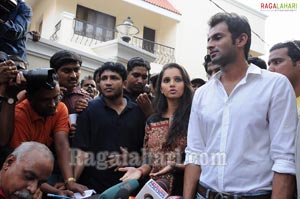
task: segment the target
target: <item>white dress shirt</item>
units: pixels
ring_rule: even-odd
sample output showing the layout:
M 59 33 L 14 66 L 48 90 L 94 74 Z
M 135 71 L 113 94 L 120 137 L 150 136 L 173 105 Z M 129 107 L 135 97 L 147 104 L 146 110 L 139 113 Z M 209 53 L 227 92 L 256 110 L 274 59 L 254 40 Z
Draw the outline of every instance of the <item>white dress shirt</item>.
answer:
M 254 65 L 249 65 L 246 75 L 235 87 L 229 96 L 227 94 L 220 80 L 221 71 L 215 75 L 203 86 L 197 89 L 193 101 L 188 130 L 188 134 L 185 164 L 193 163 L 201 166 L 202 171 L 199 180 L 218 191 L 223 192 L 246 193 L 254 192 L 262 190 L 271 190 L 272 186 L 273 171 L 281 173 L 295 174 L 294 143 L 297 124 L 297 117 L 296 98 L 292 87 L 287 78 L 282 75 L 261 69 Z

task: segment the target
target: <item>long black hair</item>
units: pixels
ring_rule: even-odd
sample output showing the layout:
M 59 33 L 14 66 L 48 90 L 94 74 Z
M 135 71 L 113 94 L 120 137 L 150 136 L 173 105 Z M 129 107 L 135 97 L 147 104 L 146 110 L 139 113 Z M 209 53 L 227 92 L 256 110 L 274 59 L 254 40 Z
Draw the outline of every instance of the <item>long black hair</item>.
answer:
M 176 147 L 176 142 L 181 138 L 187 136 L 187 130 L 192 101 L 193 94 L 190 81 L 189 75 L 183 67 L 176 63 L 170 63 L 163 66 L 163 68 L 158 77 L 157 82 L 154 101 L 154 109 L 157 114 L 161 115 L 166 112 L 168 108 L 168 104 L 167 99 L 161 92 L 161 88 L 162 78 L 166 70 L 172 68 L 177 68 L 181 73 L 184 84 L 184 91 L 182 95 L 179 100 L 178 106 L 174 113 L 172 122 L 167 136 L 166 141 L 163 145 L 163 149 L 171 149 Z

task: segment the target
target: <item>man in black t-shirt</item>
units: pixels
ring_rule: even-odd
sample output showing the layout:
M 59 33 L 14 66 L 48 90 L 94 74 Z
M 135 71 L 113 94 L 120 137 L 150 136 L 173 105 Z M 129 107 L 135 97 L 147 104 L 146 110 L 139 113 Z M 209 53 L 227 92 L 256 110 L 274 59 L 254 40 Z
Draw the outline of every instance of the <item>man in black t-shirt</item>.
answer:
M 116 171 L 116 167 L 121 166 L 138 166 L 141 149 L 143 145 L 145 121 L 145 116 L 137 104 L 132 102 L 129 98 L 123 96 L 123 88 L 127 73 L 125 67 L 119 63 L 107 62 L 102 65 L 99 72 L 101 95 L 100 97 L 90 101 L 88 106 L 80 115 L 77 120 L 77 130 L 72 145 L 80 150 L 72 151 L 76 162 L 75 176 L 81 183 L 86 185 L 91 189 L 95 189 L 99 194 L 108 188 L 120 182 L 123 173 Z M 84 167 L 83 173 L 81 172 Z

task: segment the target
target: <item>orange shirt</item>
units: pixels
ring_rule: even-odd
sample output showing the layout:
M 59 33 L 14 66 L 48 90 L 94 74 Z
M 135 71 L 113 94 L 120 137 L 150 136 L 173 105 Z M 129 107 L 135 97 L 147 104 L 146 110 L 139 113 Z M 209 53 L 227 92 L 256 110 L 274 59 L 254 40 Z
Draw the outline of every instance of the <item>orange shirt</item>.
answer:
M 29 101 L 26 99 L 16 105 L 15 112 L 15 127 L 13 136 L 10 142 L 10 147 L 15 148 L 23 142 L 28 141 L 34 141 L 42 143 L 48 146 L 48 147 L 52 144 L 53 140 L 54 133 L 60 132 L 62 131 L 68 133 L 70 128 L 69 121 L 68 111 L 64 103 L 60 102 L 57 107 L 56 113 L 52 116 L 44 117 L 40 116 L 34 111 L 30 105 Z

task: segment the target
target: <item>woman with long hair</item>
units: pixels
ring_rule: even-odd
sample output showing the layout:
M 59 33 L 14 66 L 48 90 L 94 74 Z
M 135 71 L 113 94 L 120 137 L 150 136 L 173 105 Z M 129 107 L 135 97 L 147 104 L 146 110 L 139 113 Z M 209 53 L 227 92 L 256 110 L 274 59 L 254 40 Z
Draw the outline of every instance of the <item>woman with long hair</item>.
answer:
M 158 77 L 154 101 L 154 107 L 155 113 L 148 118 L 145 129 L 143 165 L 138 168 L 129 167 L 121 168 L 118 170 L 126 172 L 121 179 L 123 181 L 130 179 L 139 179 L 143 177 L 149 177 L 155 179 L 167 179 L 170 184 L 169 194 L 178 194 L 182 195 L 182 180 L 184 167 L 183 162 L 183 156 L 186 145 L 187 129 L 192 100 L 192 90 L 189 76 L 183 67 L 175 63 L 169 63 L 164 66 Z M 181 179 L 177 179 L 179 175 Z

